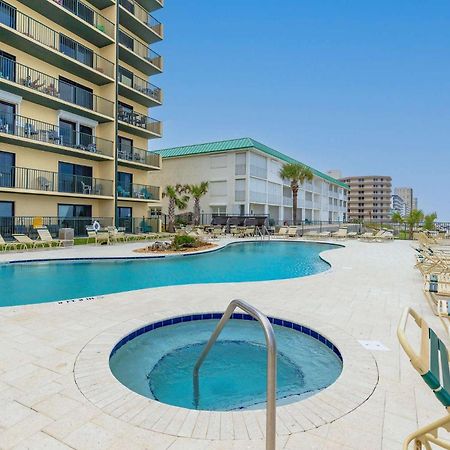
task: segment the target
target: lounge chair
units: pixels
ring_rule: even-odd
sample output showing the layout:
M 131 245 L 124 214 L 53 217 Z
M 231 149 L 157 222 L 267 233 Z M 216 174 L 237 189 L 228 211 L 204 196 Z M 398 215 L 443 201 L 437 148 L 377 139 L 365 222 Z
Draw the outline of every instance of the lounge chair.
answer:
M 243 235 L 245 237 L 251 237 L 255 236 L 255 227 L 253 226 L 246 226 Z
M 219 237 L 224 235 L 224 231 L 223 231 L 222 227 L 214 227 L 212 231 L 212 237 L 215 238 L 219 238 Z
M 12 235 L 15 240 L 21 244 L 24 244 L 26 248 L 40 248 L 51 247 L 51 243 L 39 240 L 33 240 L 28 236 L 24 234 L 14 234 Z
M 362 240 L 373 241 L 374 236 L 373 232 L 366 232 L 362 234 L 358 237 Z
M 330 237 L 331 236 L 331 232 L 327 231 L 325 231 L 317 233 L 317 237 L 320 239 L 325 238 L 325 239 Z
M 125 242 L 130 239 L 123 231 L 119 231 L 116 227 L 112 226 L 105 227 L 108 232 L 110 237 L 110 241 L 114 243 L 121 242 Z
M 424 447 L 430 449 L 435 446 L 448 449 L 450 448 L 450 442 L 439 435 L 440 429 L 450 430 L 450 385 L 449 352 L 445 344 L 427 324 L 419 314 L 410 308 L 406 308 L 401 318 L 397 331 L 397 335 L 400 343 L 403 349 L 408 356 L 413 366 L 447 411 L 445 416 L 419 429 L 405 438 L 403 445 L 403 450 L 408 450 L 410 443 L 414 442 L 414 449 L 418 450 Z M 406 331 L 407 321 L 411 316 L 420 330 L 421 338 L 420 350 L 417 354 L 406 337 Z
M 27 249 L 26 245 L 19 242 L 6 242 L 2 236 L 1 234 L 0 236 L 0 251 L 17 250 L 23 249 Z
M 288 237 L 288 227 L 286 226 L 281 226 L 277 232 L 273 234 L 273 237 L 276 238 L 284 238 Z
M 108 245 L 110 244 L 110 236 L 109 232 L 101 231 L 97 232 L 93 230 L 87 230 L 88 237 L 89 239 L 93 238 L 96 245 L 100 244 L 105 243 Z
M 231 227 L 230 225 L 230 233 L 233 237 L 237 237 L 240 236 L 240 230 L 236 225 L 232 225 Z
M 298 233 L 298 227 L 296 226 L 289 226 L 288 229 L 287 233 L 288 237 L 297 237 Z
M 303 237 L 307 239 L 317 239 L 318 237 L 318 232 L 316 231 L 310 230 L 303 234 Z
M 336 239 L 346 239 L 347 237 L 347 228 L 339 228 L 337 231 L 332 233 L 331 236 Z
M 37 228 L 37 230 L 40 240 L 49 244 L 50 247 L 54 246 L 58 247 L 62 246 L 63 241 L 58 239 L 54 239 L 51 235 L 48 229 L 46 227 L 44 228 Z
M 352 232 L 348 232 L 347 235 L 348 238 L 356 238 L 358 237 L 358 233 L 354 231 Z

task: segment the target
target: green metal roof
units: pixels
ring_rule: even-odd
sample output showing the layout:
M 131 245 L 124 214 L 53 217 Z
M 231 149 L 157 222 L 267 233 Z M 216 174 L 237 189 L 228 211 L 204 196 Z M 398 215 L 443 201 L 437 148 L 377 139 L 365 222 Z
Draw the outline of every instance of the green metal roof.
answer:
M 238 139 L 229 140 L 183 146 L 157 150 L 154 152 L 161 155 L 162 158 L 174 158 L 194 155 L 214 153 L 254 148 L 273 157 L 280 159 L 288 163 L 302 163 L 251 138 L 242 138 Z M 310 168 L 315 175 L 329 182 L 340 186 L 346 189 L 350 189 L 348 185 L 338 180 L 311 167 Z

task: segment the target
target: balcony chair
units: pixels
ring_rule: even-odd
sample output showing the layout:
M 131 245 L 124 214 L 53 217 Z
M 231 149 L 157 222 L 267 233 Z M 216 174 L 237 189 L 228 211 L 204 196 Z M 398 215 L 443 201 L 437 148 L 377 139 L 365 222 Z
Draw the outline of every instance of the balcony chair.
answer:
M 39 135 L 39 130 L 38 132 L 33 124 L 26 123 L 24 126 L 24 131 L 25 137 L 29 138 Z
M 410 448 L 410 443 L 414 443 L 414 449 L 419 450 L 423 448 L 429 449 L 437 447 L 448 449 L 450 448 L 450 442 L 444 439 L 438 435 L 440 428 L 450 432 L 450 381 L 449 352 L 445 344 L 427 324 L 419 314 L 411 308 L 406 308 L 401 318 L 397 331 L 397 335 L 401 346 L 409 358 L 412 365 L 421 376 L 426 385 L 430 388 L 446 410 L 447 414 L 443 417 L 419 429 L 405 438 L 403 445 L 403 450 Z M 406 330 L 407 322 L 409 317 L 413 318 L 420 331 L 420 350 L 418 355 L 406 337 Z
M 118 196 L 121 197 L 126 198 L 130 197 L 130 191 L 126 191 L 121 185 L 118 185 L 117 188 Z
M 55 130 L 53 130 L 48 132 L 48 140 L 53 142 L 54 144 L 63 145 L 63 139 L 61 135 Z
M 82 193 L 86 195 L 90 195 L 92 191 L 92 186 L 88 184 L 86 184 L 82 181 L 81 180 L 82 190 L 83 191 Z
M 36 178 L 37 184 L 37 189 L 40 190 L 46 190 L 44 191 L 52 190 L 51 187 L 51 182 L 46 178 L 42 176 L 40 176 Z

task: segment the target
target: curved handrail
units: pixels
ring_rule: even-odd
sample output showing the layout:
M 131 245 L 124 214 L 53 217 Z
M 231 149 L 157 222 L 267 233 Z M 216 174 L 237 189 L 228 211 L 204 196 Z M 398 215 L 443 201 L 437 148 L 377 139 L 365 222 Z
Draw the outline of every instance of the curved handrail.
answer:
M 260 311 L 248 303 L 239 299 L 231 301 L 198 359 L 194 367 L 193 374 L 194 398 L 196 406 L 198 406 L 199 400 L 199 370 L 203 362 L 229 319 L 236 308 L 240 308 L 258 321 L 262 327 L 264 332 L 268 352 L 267 361 L 267 394 L 266 417 L 266 450 L 275 450 L 276 430 L 276 344 L 274 332 L 271 324 L 267 317 Z

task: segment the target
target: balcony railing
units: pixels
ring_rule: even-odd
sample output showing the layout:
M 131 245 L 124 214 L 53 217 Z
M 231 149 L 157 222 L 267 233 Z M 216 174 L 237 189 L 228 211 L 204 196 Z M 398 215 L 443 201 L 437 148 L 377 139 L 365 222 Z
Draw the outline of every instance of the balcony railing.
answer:
M 29 16 L 24 14 L 6 3 L 0 0 L 0 23 L 9 27 L 43 45 L 69 57 L 70 58 L 92 68 L 96 71 L 104 74 L 109 77 L 113 78 L 114 74 L 114 63 L 94 52 L 90 49 L 57 32 Z
M 146 150 L 134 147 L 119 145 L 118 152 L 118 158 L 122 160 L 153 166 L 160 167 L 160 158 L 158 154 L 153 153 Z
M 106 99 L 81 88 L 65 82 L 27 66 L 25 66 L 3 56 L 0 56 L 0 78 L 19 84 L 22 86 L 59 99 L 104 115 L 112 118 L 114 114 L 114 103 Z
M 48 0 L 53 1 L 72 13 L 85 22 L 86 22 L 96 28 L 101 32 L 105 33 L 108 37 L 114 38 L 114 23 L 96 11 L 91 8 L 86 4 L 78 0 Z
M 114 103 L 102 97 L 100 97 L 86 90 L 48 75 L 32 68 L 16 62 L 6 57 L 0 56 L 0 78 L 14 82 L 20 85 L 73 104 L 112 118 L 114 109 Z
M 47 227 L 52 236 L 57 238 L 59 233 L 59 228 L 73 228 L 75 236 L 86 236 L 86 227 L 92 225 L 94 221 L 98 221 L 103 229 L 113 224 L 113 217 L 61 217 L 43 216 L 38 218 L 42 220 L 42 225 Z M 25 234 L 34 239 L 38 238 L 38 234 L 35 225 L 36 217 L 32 216 L 16 216 L 10 217 L 0 216 L 0 234 L 6 239 L 10 239 L 13 234 Z
M 162 35 L 162 24 L 155 18 L 144 8 L 133 0 L 120 0 L 119 2 L 121 6 L 137 18 L 141 22 L 147 26 L 160 36 Z
M 154 119 L 133 111 L 124 110 L 119 107 L 118 116 L 118 120 L 126 123 L 146 130 L 152 133 L 161 134 L 161 122 Z
M 119 82 L 151 98 L 160 103 L 162 102 L 162 92 L 160 88 L 150 83 L 146 80 L 139 77 L 134 74 L 132 80 L 128 78 L 121 73 L 119 73 Z
M 106 180 L 77 175 L 67 174 L 13 166 L 6 169 L 5 167 L 0 168 L 0 188 L 10 188 L 42 191 L 89 195 L 112 196 L 113 190 L 113 182 L 110 180 Z
M 0 133 L 4 133 L 19 137 L 30 139 L 39 142 L 52 144 L 83 151 L 113 157 L 113 142 L 84 133 L 78 132 L 67 132 L 58 126 L 19 115 L 0 112 Z
M 156 67 L 162 70 L 162 57 L 151 49 L 148 45 L 141 41 L 131 36 L 125 32 L 121 29 L 119 32 L 119 43 L 137 55 L 146 60 Z
M 117 187 L 117 193 L 118 197 L 123 198 L 130 198 L 146 200 L 160 200 L 160 188 L 155 186 L 144 185 L 138 184 L 121 184 L 119 183 Z
M 250 175 L 253 176 L 261 178 L 267 178 L 267 168 L 265 168 L 250 164 Z

